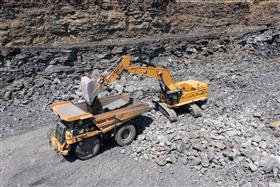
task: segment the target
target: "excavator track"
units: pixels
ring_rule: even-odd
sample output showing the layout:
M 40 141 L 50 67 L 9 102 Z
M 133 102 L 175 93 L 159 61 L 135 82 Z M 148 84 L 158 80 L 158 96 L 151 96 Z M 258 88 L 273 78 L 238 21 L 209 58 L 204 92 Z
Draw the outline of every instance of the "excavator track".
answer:
M 174 110 L 169 108 L 166 103 L 161 102 L 157 101 L 154 101 L 155 105 L 156 105 L 156 109 L 158 110 L 172 122 L 178 121 L 177 120 L 177 115 L 175 111 Z

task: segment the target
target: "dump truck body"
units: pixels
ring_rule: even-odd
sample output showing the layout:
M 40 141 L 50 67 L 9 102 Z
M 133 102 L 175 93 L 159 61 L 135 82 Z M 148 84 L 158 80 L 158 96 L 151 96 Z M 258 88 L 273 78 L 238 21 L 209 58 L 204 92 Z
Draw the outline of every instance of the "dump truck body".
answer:
M 114 134 L 118 128 L 132 119 L 140 115 L 149 110 L 149 106 L 147 103 L 136 101 L 129 97 L 124 95 L 118 95 L 116 96 L 111 96 L 99 99 L 92 105 L 96 106 L 90 106 L 85 102 L 75 104 L 69 101 L 64 101 L 53 104 L 51 108 L 55 113 L 59 116 L 60 120 L 56 125 L 55 131 L 51 133 L 50 142 L 53 147 L 64 156 L 68 155 L 71 148 L 75 144 L 89 138 L 93 137 L 97 137 L 102 143 L 102 138 L 106 135 L 114 136 Z

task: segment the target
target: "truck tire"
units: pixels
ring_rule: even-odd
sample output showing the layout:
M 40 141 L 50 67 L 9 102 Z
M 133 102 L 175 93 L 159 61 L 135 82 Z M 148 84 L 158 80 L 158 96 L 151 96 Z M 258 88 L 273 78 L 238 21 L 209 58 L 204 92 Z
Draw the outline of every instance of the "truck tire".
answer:
M 126 125 L 121 126 L 118 130 L 115 135 L 115 140 L 118 145 L 122 146 L 130 144 L 134 139 L 136 135 L 136 130 L 134 126 L 135 125 L 130 124 L 126 124 Z
M 75 153 L 78 158 L 82 160 L 86 160 L 91 158 L 93 157 L 99 152 L 100 148 L 100 140 L 96 137 L 90 137 L 92 138 L 85 139 L 77 143 L 76 142 L 75 149 Z

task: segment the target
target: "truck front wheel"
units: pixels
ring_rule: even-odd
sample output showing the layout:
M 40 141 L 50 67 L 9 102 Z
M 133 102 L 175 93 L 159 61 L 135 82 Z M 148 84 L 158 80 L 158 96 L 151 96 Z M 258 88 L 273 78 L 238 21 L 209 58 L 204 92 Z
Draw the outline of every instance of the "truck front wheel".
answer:
M 75 153 L 78 158 L 82 160 L 86 160 L 91 158 L 93 157 L 99 152 L 100 148 L 100 140 L 96 137 L 90 137 L 92 138 L 85 139 L 80 142 L 78 142 L 75 146 Z
M 115 135 L 115 140 L 118 145 L 122 146 L 130 144 L 134 139 L 136 135 L 136 130 L 134 126 L 135 125 L 127 124 L 125 125 L 124 125 L 120 127 Z

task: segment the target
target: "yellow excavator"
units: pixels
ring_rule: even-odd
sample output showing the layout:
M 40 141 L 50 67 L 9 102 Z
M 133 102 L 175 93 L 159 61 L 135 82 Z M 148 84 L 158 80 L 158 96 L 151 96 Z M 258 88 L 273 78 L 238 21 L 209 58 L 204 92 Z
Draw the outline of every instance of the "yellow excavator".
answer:
M 91 79 L 87 77 L 82 77 L 81 86 L 84 97 L 88 103 L 92 103 L 99 93 L 107 89 L 110 84 L 115 80 L 119 78 L 125 71 L 138 75 L 158 79 L 160 83 L 161 90 L 159 100 L 155 101 L 156 107 L 159 111 L 163 113 L 170 121 L 177 121 L 177 115 L 174 109 L 181 107 L 186 107 L 191 113 L 195 118 L 201 116 L 201 108 L 204 107 L 208 97 L 208 87 L 207 83 L 201 82 L 197 80 L 190 80 L 179 82 L 174 83 L 172 77 L 170 73 L 166 68 L 145 63 L 141 62 L 136 62 L 142 64 L 138 66 L 132 65 L 132 56 L 125 55 L 119 60 L 114 63 L 111 67 L 95 80 Z

